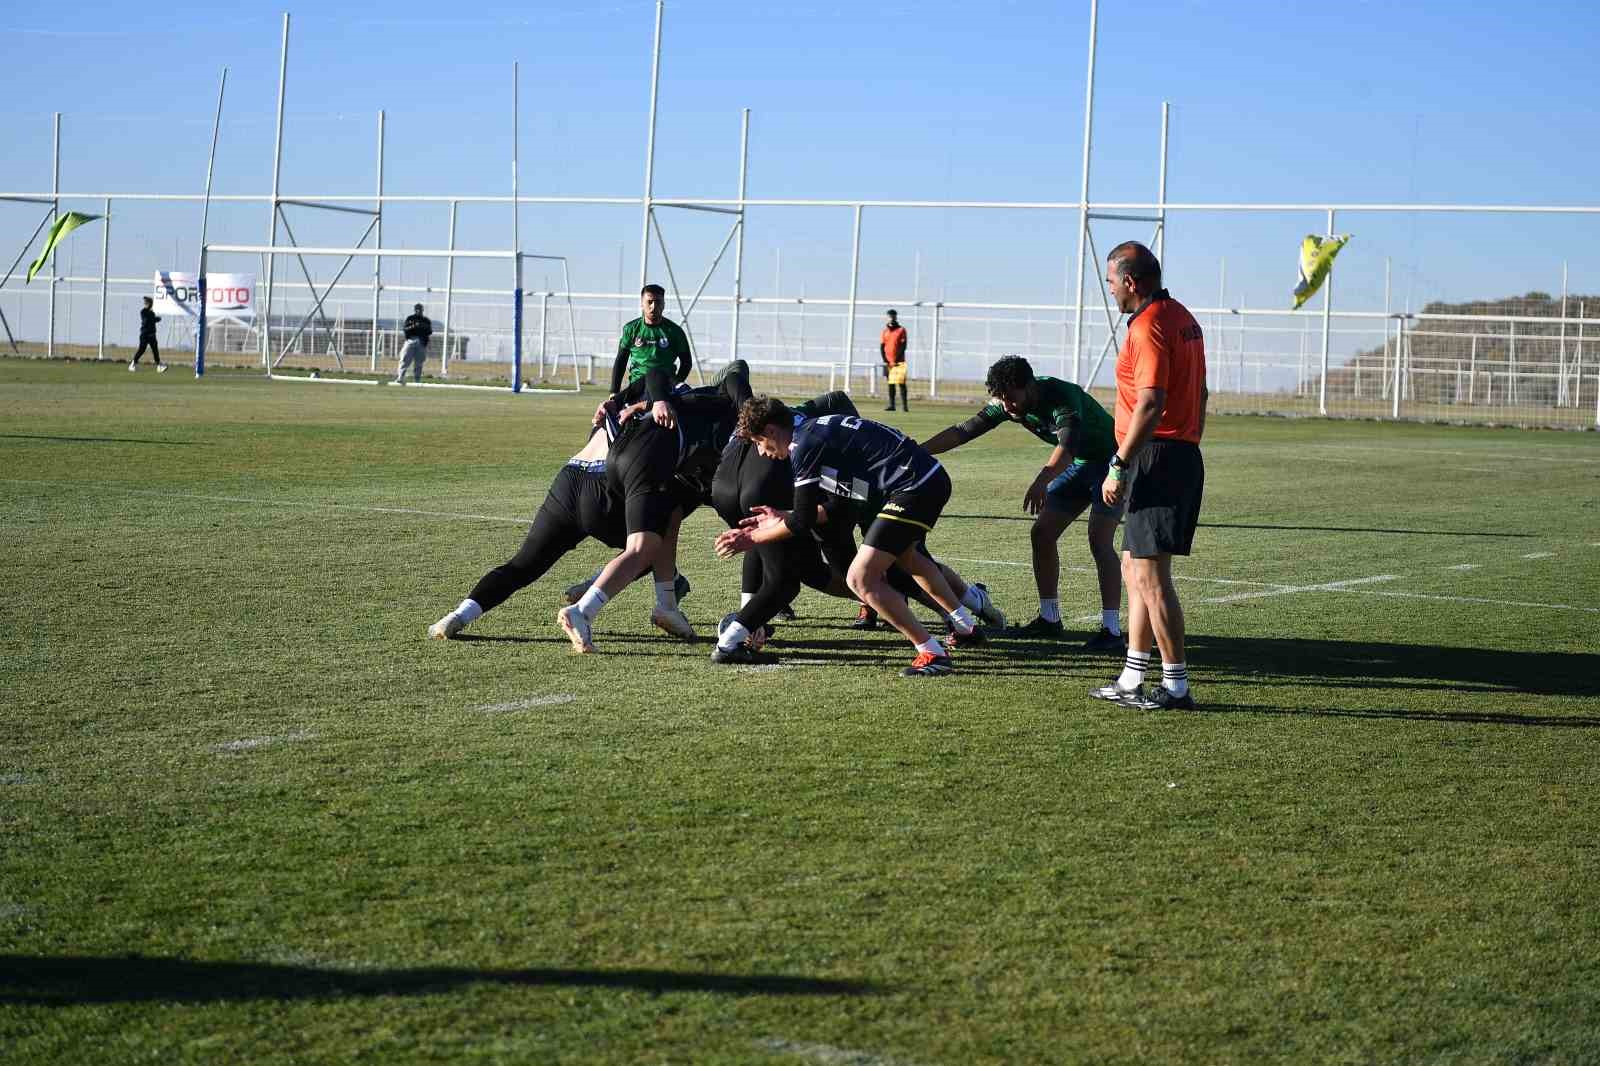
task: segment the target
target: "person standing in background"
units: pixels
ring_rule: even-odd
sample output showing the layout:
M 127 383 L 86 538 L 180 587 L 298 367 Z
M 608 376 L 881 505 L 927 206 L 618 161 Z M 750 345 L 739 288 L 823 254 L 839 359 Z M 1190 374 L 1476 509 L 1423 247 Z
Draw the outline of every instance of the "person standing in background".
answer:
M 164 373 L 168 367 L 161 360 L 159 350 L 156 326 L 162 319 L 153 312 L 153 297 L 143 297 L 144 306 L 140 311 L 140 325 L 137 351 L 128 365 L 129 372 L 136 372 L 139 361 L 147 347 L 150 351 L 158 373 Z
M 403 329 L 405 339 L 401 352 L 399 367 L 395 383 L 404 384 L 407 367 L 413 367 L 413 380 L 420 382 L 427 346 L 432 334 L 432 322 L 424 314 L 423 304 L 414 304 L 414 313 L 405 319 Z
M 880 354 L 884 362 L 884 373 L 887 384 L 889 402 L 885 411 L 896 411 L 895 389 L 898 384 L 903 409 L 909 412 L 909 401 L 906 382 L 908 369 L 906 364 L 907 344 L 907 334 L 905 329 L 898 321 L 896 309 L 890 309 L 886 312 L 887 320 L 880 336 Z

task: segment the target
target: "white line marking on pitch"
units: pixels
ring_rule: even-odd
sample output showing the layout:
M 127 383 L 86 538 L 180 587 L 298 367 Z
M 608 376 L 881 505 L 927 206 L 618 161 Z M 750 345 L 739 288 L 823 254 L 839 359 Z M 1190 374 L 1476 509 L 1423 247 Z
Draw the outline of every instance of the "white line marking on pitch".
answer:
M 1471 604 L 1563 610 L 1591 613 L 1600 613 L 1600 607 L 1591 607 L 1560 604 L 1502 600 L 1476 597 L 1468 597 L 1353 588 L 1327 588 L 1328 591 L 1401 598 L 1410 598 L 1452 603 Z
M 0 785 L 19 785 L 32 783 L 35 779 L 34 777 L 25 773 L 9 773 L 5 774 L 0 774 Z
M 1266 588 L 1288 588 L 1293 587 L 1279 583 L 1232 579 L 1224 579 L 1185 575 L 1174 575 L 1174 580 L 1229 585 L 1248 586 Z M 1012 567 L 1031 567 L 1031 563 L 1002 560 L 941 556 L 942 560 L 989 565 L 998 565 Z M 1084 574 L 1097 574 L 1095 568 L 1075 566 L 1063 566 L 1062 571 Z
M 1492 457 L 1498 459 L 1525 459 L 1546 462 L 1559 462 L 1585 464 L 1600 464 L 1600 458 L 1581 458 L 1536 454 L 1532 455 L 1497 452 Z M 1321 449 L 1394 452 L 1394 447 L 1384 445 L 1322 444 L 1309 444 L 1302 447 Z M 1460 451 L 1439 449 L 1419 448 L 1407 446 L 1405 452 L 1463 457 L 1471 459 L 1485 459 L 1490 457 L 1481 452 Z
M 1463 563 L 1445 567 L 1445 569 L 1453 571 L 1469 571 L 1479 568 L 1480 564 Z
M 1311 585 L 1295 586 L 1284 586 L 1203 599 L 1196 602 L 1202 604 L 1224 604 L 1249 599 L 1270 597 L 1308 592 L 1336 591 L 1353 586 L 1397 580 L 1400 575 L 1386 574 Z
M 552 706 L 570 703 L 576 700 L 576 695 L 571 693 L 561 693 L 534 697 L 509 702 L 476 706 L 472 709 L 480 712 L 497 713 L 518 711 L 537 707 Z
M 901 1060 L 892 1059 L 869 1052 L 842 1048 L 824 1044 L 793 1041 L 776 1037 L 769 1037 L 756 1042 L 757 1047 L 774 1054 L 786 1055 L 807 1059 L 830 1066 L 904 1066 Z
M 314 739 L 318 734 L 307 732 L 297 732 L 278 736 L 268 736 L 242 739 L 213 745 L 211 750 L 220 753 L 229 753 L 250 750 L 282 743 L 291 743 Z
M 1548 558 L 1553 557 L 1554 553 L 1550 552 L 1535 552 L 1522 555 L 1521 558 L 1530 560 Z

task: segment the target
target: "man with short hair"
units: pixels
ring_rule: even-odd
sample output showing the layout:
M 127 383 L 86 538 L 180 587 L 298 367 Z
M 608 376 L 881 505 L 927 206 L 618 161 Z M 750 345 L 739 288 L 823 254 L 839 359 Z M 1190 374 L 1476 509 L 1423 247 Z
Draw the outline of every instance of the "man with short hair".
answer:
M 680 326 L 664 317 L 665 290 L 654 283 L 643 286 L 640 296 L 641 316 L 623 326 L 613 367 L 609 392 L 614 396 L 622 392 L 625 386 L 646 377 L 652 416 L 659 422 L 667 413 L 662 407 L 676 384 L 686 381 L 692 365 L 692 356 L 687 336 Z
M 967 421 L 946 428 L 922 443 L 925 450 L 936 455 L 965 444 L 1009 420 L 1019 424 L 1052 447 L 1051 454 L 1023 497 L 1024 511 L 1037 515 L 1030 531 L 1033 570 L 1040 601 L 1039 617 L 1007 634 L 1036 639 L 1060 639 L 1064 634 L 1059 605 L 1059 557 L 1057 542 L 1068 525 L 1087 508 L 1090 512 L 1087 530 L 1090 551 L 1096 566 L 1102 605 L 1100 630 L 1083 645 L 1090 652 L 1122 654 L 1127 645 L 1119 624 L 1121 581 L 1114 539 L 1122 507 L 1107 505 L 1100 493 L 1116 443 L 1112 416 L 1091 396 L 1075 384 L 1047 376 L 1035 376 L 1027 359 L 1011 354 L 995 362 L 988 371 L 985 390 L 994 399 Z
M 402 347 L 398 372 L 394 382 L 404 385 L 407 368 L 412 367 L 414 381 L 420 382 L 426 351 L 432 332 L 432 322 L 423 313 L 423 304 L 416 303 L 412 314 L 405 319 L 403 324 L 404 342 Z
M 1116 363 L 1117 397 L 1114 422 L 1117 444 L 1101 494 L 1107 505 L 1127 504 L 1122 549 L 1123 574 L 1129 596 L 1128 650 L 1122 675 L 1090 695 L 1141 709 L 1195 709 L 1186 671 L 1184 617 L 1171 574 L 1172 555 L 1189 555 L 1203 497 L 1204 467 L 1199 445 L 1204 430 L 1208 395 L 1203 334 L 1192 314 L 1163 288 L 1160 263 L 1147 247 L 1132 241 L 1115 246 L 1108 255 L 1106 280 L 1119 309 L 1128 315 L 1127 333 Z M 1152 638 L 1161 651 L 1163 683 L 1146 697 L 1142 678 L 1149 665 Z
M 903 409 L 909 412 L 909 402 L 907 390 L 907 334 L 905 328 L 898 322 L 897 311 L 891 308 L 886 311 L 886 323 L 880 335 L 880 355 L 883 360 L 889 400 L 886 411 L 895 411 L 895 389 L 898 384 L 901 395 Z
M 156 326 L 161 320 L 153 311 L 153 298 L 148 296 L 143 298 L 143 306 L 140 311 L 140 325 L 137 350 L 128 367 L 130 372 L 136 371 L 140 358 L 147 348 L 151 351 L 154 363 L 159 373 L 164 373 L 168 367 L 161 361 L 159 349 Z
M 920 624 L 903 597 L 894 592 L 886 580 L 887 570 L 897 562 L 952 620 L 951 646 L 960 647 L 986 643 L 971 612 L 958 598 L 935 561 L 921 549 L 923 538 L 936 522 L 951 494 L 950 476 L 935 459 L 894 428 L 852 416 L 830 415 L 797 423 L 793 411 L 774 398 L 763 396 L 746 401 L 740 411 L 737 433 L 753 441 L 762 457 L 791 460 L 793 468 L 793 510 L 768 512 L 756 524 L 728 530 L 717 538 L 717 553 L 727 555 L 794 536 L 809 536 L 817 523 L 818 507 L 824 492 L 871 505 L 876 516 L 846 573 L 847 587 L 916 645 L 917 656 L 901 676 L 932 677 L 950 674 L 954 667 L 945 647 Z

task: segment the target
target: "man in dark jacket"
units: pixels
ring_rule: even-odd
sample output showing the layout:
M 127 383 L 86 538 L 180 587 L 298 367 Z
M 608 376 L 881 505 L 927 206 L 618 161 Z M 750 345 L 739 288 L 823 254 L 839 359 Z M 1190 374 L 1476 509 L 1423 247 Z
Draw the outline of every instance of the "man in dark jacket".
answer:
M 406 318 L 403 327 L 405 340 L 401 352 L 399 368 L 395 383 L 403 384 L 408 365 L 413 368 L 413 380 L 420 382 L 427 346 L 433 330 L 431 320 L 423 314 L 423 304 L 414 304 L 414 313 Z
M 147 296 L 143 300 L 144 305 L 140 312 L 140 328 L 138 337 L 139 343 L 136 352 L 128 366 L 130 372 L 136 371 L 140 358 L 148 347 L 151 353 L 158 372 L 166 372 L 167 366 L 161 362 L 155 325 L 162 320 L 153 313 L 153 299 Z

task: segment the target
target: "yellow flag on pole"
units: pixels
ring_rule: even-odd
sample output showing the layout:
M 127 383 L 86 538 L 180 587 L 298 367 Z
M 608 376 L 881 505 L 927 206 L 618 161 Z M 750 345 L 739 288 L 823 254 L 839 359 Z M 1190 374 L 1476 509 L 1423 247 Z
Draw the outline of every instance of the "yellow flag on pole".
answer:
M 1339 236 L 1327 236 L 1307 235 L 1302 241 L 1299 259 L 1299 279 L 1294 290 L 1294 309 L 1298 309 L 1318 291 L 1330 273 L 1334 259 L 1351 237 L 1347 234 Z
M 37 259 L 32 262 L 27 273 L 27 281 L 31 282 L 36 274 L 43 266 L 60 241 L 81 225 L 98 219 L 103 216 L 82 213 L 73 211 L 60 215 L 48 232 L 44 247 Z

